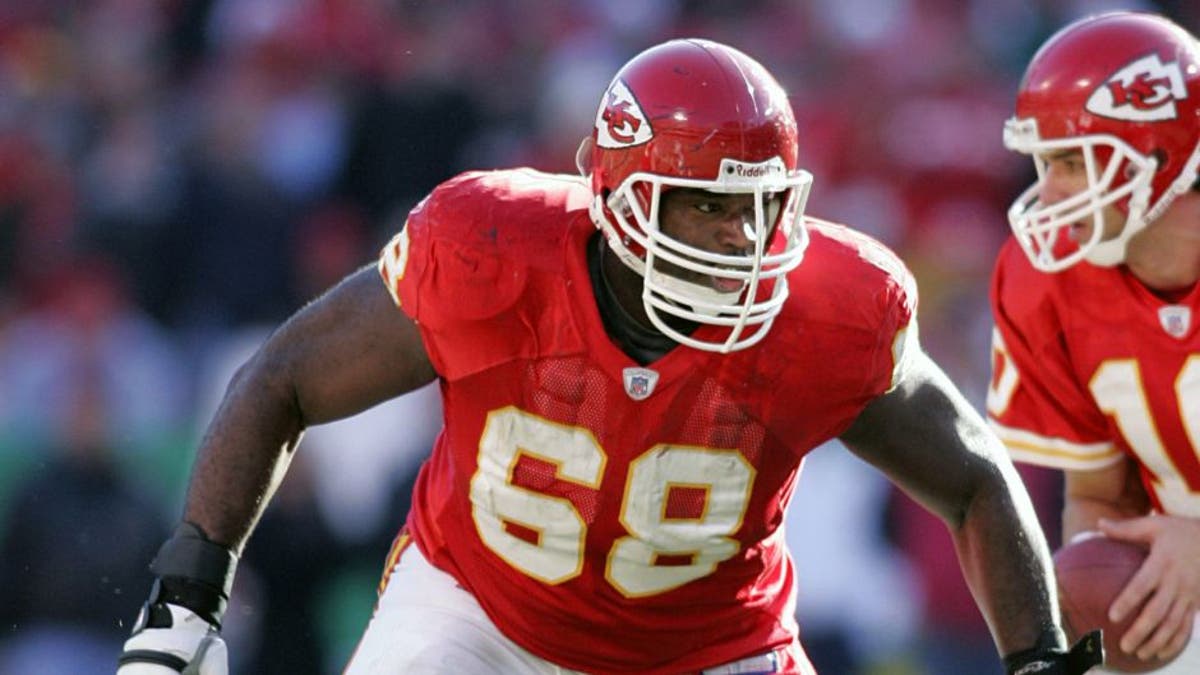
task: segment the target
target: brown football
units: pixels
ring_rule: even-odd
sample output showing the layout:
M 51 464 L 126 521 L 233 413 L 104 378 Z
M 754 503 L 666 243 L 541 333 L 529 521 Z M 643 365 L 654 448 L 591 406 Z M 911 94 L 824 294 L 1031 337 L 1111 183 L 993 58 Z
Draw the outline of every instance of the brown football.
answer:
M 1074 541 L 1058 550 L 1053 556 L 1058 585 L 1058 594 L 1066 630 L 1072 643 L 1087 632 L 1098 628 L 1103 630 L 1106 668 L 1132 673 L 1148 672 L 1163 667 L 1179 654 L 1164 659 L 1141 660 L 1134 655 L 1121 652 L 1119 645 L 1120 639 L 1139 615 L 1141 608 L 1128 614 L 1120 623 L 1111 622 L 1107 617 L 1109 607 L 1146 558 L 1148 551 L 1137 545 L 1098 535 Z

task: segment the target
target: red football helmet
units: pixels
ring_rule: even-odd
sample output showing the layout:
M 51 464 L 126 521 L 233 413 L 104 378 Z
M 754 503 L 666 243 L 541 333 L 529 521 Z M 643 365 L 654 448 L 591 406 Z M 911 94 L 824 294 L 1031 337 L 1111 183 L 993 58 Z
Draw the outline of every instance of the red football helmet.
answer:
M 1200 46 L 1192 35 L 1161 16 L 1120 11 L 1077 20 L 1051 37 L 1032 58 L 1018 91 L 1015 116 L 1006 123 L 1004 138 L 1007 148 L 1033 156 L 1039 179 L 1008 210 L 1014 233 L 1034 266 L 1044 271 L 1058 271 L 1085 259 L 1096 265 L 1110 266 L 1122 263 L 1129 238 L 1163 213 L 1176 196 L 1194 186 L 1200 161 Z M 1080 150 L 1090 187 L 1057 203 L 1044 203 L 1039 199 L 1049 154 L 1068 150 Z M 1127 215 L 1125 226 L 1117 237 L 1101 242 L 1104 227 L 1103 208 L 1111 204 Z M 1066 234 L 1073 224 L 1091 218 L 1091 238 L 1073 243 Z
M 653 325 L 677 341 L 700 349 L 725 352 L 754 345 L 765 335 L 787 296 L 786 273 L 800 264 L 808 239 L 801 219 L 812 176 L 797 168 L 797 127 L 786 93 L 762 65 L 739 51 L 714 42 L 692 39 L 669 41 L 637 55 L 616 74 L 600 103 L 592 135 L 584 141 L 579 158 L 580 171 L 592 182 L 591 216 L 621 260 L 644 277 L 642 300 Z M 659 229 L 659 204 L 663 191 L 681 187 L 755 195 L 756 210 L 754 227 L 745 234 L 756 245 L 752 255 L 717 254 L 684 244 Z M 728 336 L 718 341 L 700 341 L 667 325 L 662 313 L 695 322 L 732 327 Z M 740 282 L 740 291 L 718 292 L 715 287 L 688 282 L 657 269 L 664 261 L 718 279 Z

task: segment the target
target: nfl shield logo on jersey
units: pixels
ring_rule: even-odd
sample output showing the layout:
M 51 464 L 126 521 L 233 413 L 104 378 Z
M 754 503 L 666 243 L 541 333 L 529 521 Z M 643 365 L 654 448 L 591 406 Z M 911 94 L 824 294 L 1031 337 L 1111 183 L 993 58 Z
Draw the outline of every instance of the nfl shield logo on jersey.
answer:
M 1189 307 L 1180 305 L 1167 305 L 1158 310 L 1161 325 L 1166 333 L 1176 338 L 1181 338 L 1187 335 L 1191 327 L 1191 311 Z
M 652 394 L 659 377 L 658 373 L 649 369 L 637 367 L 628 367 L 623 370 L 623 377 L 626 393 L 634 400 L 644 400 Z

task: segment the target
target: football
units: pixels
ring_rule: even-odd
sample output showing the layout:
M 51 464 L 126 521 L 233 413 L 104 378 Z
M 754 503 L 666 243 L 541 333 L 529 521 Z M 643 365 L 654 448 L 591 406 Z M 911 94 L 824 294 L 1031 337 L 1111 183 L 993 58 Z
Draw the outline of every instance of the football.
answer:
M 1118 623 L 1111 622 L 1107 617 L 1109 607 L 1146 558 L 1148 551 L 1137 545 L 1108 538 L 1098 534 L 1075 540 L 1054 553 L 1054 565 L 1057 578 L 1059 599 L 1066 631 L 1072 643 L 1091 630 L 1102 629 L 1105 652 L 1105 667 L 1129 673 L 1149 672 L 1164 666 L 1175 658 L 1142 660 L 1133 655 L 1122 652 L 1119 646 L 1120 639 L 1132 624 L 1141 611 L 1140 607 Z

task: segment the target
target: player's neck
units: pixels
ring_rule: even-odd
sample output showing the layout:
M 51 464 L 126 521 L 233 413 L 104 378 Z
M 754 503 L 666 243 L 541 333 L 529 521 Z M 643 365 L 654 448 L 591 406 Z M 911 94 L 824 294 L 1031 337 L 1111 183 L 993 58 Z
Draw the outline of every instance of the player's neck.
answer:
M 641 297 L 642 284 L 640 276 L 623 263 L 620 259 L 609 250 L 601 235 L 597 243 L 597 251 L 599 258 L 599 272 L 605 287 L 627 317 L 635 322 L 637 326 L 646 330 L 654 330 L 648 318 Z
M 1150 290 L 1169 300 L 1177 299 L 1200 281 L 1200 192 L 1190 191 L 1178 197 L 1165 214 L 1131 239 L 1126 258 L 1126 265 L 1132 274 Z
M 641 278 L 608 251 L 602 236 L 597 234 L 588 247 L 588 265 L 598 309 L 608 335 L 628 356 L 642 365 L 646 365 L 660 358 L 676 347 L 677 343 L 650 325 L 640 298 Z

